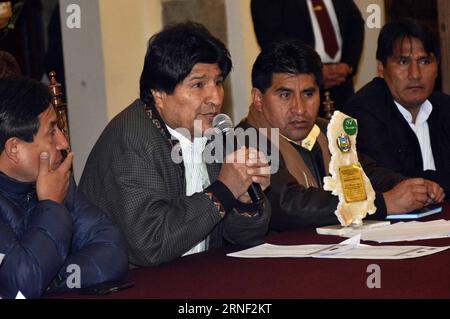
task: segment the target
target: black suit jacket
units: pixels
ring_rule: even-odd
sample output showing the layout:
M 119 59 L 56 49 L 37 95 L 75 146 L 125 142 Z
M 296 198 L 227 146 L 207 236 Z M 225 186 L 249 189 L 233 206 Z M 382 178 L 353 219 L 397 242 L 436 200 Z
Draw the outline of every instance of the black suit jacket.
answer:
M 391 169 L 409 177 L 422 177 L 437 181 L 445 190 L 450 195 L 450 96 L 440 93 L 434 93 L 428 98 L 433 106 L 433 110 L 428 120 L 430 134 L 431 146 L 436 167 L 436 171 L 423 171 L 423 163 L 419 143 L 415 134 L 396 106 L 394 100 L 386 83 L 382 78 L 375 78 L 352 97 L 344 108 L 344 112 L 358 120 L 358 150 L 365 153 L 377 161 L 378 165 Z
M 251 0 L 251 9 L 255 33 L 258 42 L 261 48 L 266 47 L 269 43 L 289 38 L 299 39 L 310 45 L 314 48 L 315 42 L 311 20 L 307 5 L 306 0 Z M 342 47 L 342 55 L 341 62 L 347 63 L 353 70 L 353 74 L 356 73 L 363 46 L 364 34 L 364 21 L 359 10 L 352 0 L 333 0 L 333 3 L 337 17 L 341 34 L 343 40 Z M 352 78 L 350 75 L 345 82 L 339 86 L 332 88 L 331 93 L 332 97 L 336 104 L 337 108 L 342 108 L 345 102 L 354 92 Z

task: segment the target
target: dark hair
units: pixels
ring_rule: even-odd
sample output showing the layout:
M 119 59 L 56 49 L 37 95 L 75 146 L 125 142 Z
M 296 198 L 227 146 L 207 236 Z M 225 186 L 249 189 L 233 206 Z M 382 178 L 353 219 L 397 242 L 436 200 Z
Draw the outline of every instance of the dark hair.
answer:
M 259 89 L 263 94 L 272 84 L 272 77 L 274 73 L 306 74 L 310 74 L 314 76 L 318 87 L 322 82 L 322 62 L 317 52 L 299 40 L 291 39 L 273 43 L 262 49 L 253 66 L 252 73 L 252 87 Z
M 20 68 L 14 56 L 9 53 L 5 51 L 0 51 L 0 78 L 4 78 L 10 76 L 18 76 L 22 73 L 21 72 Z
M 378 43 L 376 55 L 377 60 L 381 61 L 385 66 L 388 57 L 392 55 L 396 44 L 406 39 L 417 38 L 422 42 L 425 51 L 429 54 L 433 54 L 439 62 L 440 58 L 440 53 L 439 44 L 434 33 L 426 26 L 415 20 L 410 18 L 404 18 L 388 23 L 383 27 L 378 38 Z
M 195 64 L 199 63 L 218 64 L 224 78 L 228 75 L 232 67 L 232 64 L 229 52 L 221 41 L 210 34 L 208 30 L 200 24 L 191 22 L 187 22 L 170 26 L 150 38 L 146 55 L 143 69 L 140 80 L 140 98 L 144 103 L 149 104 L 153 103 L 152 89 L 161 91 L 171 94 L 177 85 L 183 81 L 189 74 L 192 70 Z
M 39 115 L 49 107 L 51 100 L 51 96 L 48 87 L 34 80 L 23 77 L 9 77 L 0 80 L 0 152 L 3 152 L 6 141 L 12 137 L 16 137 L 27 142 L 32 142 L 39 129 Z

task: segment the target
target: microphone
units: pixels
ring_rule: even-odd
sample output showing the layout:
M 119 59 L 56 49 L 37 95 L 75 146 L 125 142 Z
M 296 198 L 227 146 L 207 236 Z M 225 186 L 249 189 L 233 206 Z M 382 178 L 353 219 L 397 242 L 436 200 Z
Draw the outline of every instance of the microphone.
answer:
M 212 126 L 223 134 L 227 143 L 231 140 L 234 147 L 234 142 L 235 140 L 238 148 L 242 147 L 241 146 L 238 140 L 235 135 L 233 123 L 230 117 L 226 114 L 220 113 L 214 117 L 212 122 Z M 264 198 L 262 189 L 260 185 L 253 182 L 248 189 L 248 193 L 253 203 L 257 204 L 261 202 Z

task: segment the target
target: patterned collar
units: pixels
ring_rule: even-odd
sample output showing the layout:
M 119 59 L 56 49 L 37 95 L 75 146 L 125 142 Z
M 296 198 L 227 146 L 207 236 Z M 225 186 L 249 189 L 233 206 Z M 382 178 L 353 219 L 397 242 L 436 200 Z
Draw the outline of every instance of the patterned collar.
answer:
M 168 142 L 172 148 L 173 147 L 180 142 L 176 139 L 172 139 L 172 135 L 170 134 L 164 121 L 154 105 L 149 105 L 145 104 L 145 112 L 148 117 L 152 122 L 154 126 L 158 129 Z

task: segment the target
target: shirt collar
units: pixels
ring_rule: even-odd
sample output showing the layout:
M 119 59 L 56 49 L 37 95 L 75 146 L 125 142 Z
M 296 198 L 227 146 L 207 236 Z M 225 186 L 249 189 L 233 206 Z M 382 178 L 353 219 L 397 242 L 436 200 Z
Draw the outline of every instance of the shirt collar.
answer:
M 424 101 L 424 102 L 420 107 L 416 120 L 414 125 L 420 125 L 427 121 L 433 109 L 431 102 L 428 99 Z M 412 121 L 412 116 L 410 112 L 400 104 L 396 101 L 394 99 L 394 102 L 396 106 L 402 115 L 409 124 L 413 124 Z
M 309 151 L 311 151 L 313 148 L 315 144 L 320 133 L 320 129 L 315 123 L 313 127 L 306 138 L 304 139 L 299 143 L 292 140 L 285 136 L 280 133 L 280 136 L 290 142 L 300 146 L 305 149 Z
M 173 129 L 166 124 L 167 129 L 172 137 L 179 141 L 182 145 L 191 145 L 192 143 L 193 142 L 189 139 L 183 134 L 181 132 L 174 129 Z
M 34 191 L 36 183 L 34 182 L 21 182 L 8 176 L 2 172 L 0 172 L 0 188 L 4 193 L 21 195 L 29 193 Z
M 207 138 L 203 136 L 201 137 L 195 137 L 193 141 L 192 141 L 181 132 L 174 129 L 173 129 L 166 124 L 167 129 L 173 138 L 174 138 L 179 141 L 182 148 L 186 148 L 188 147 L 192 148 L 201 153 L 202 153 L 205 147 L 207 140 Z M 188 134 L 188 132 L 186 129 L 186 134 Z

